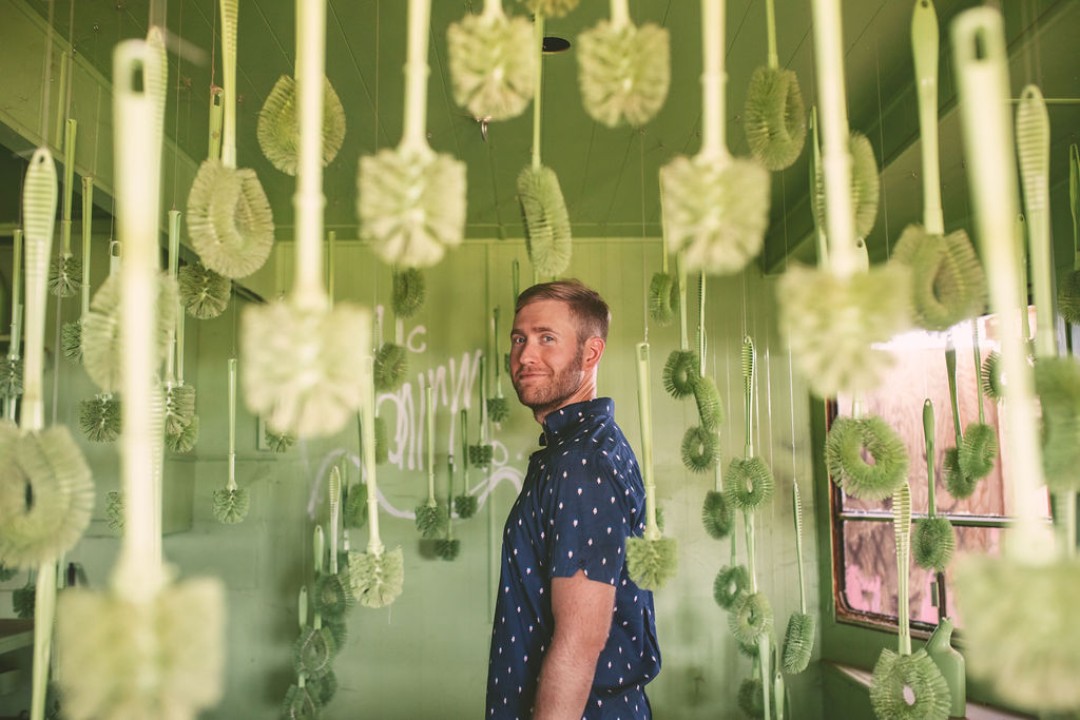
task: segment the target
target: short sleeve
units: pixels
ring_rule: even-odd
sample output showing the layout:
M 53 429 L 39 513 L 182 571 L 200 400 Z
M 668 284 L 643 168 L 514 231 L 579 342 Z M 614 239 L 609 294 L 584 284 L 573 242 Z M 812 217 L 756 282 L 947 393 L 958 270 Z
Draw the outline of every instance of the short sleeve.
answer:
M 616 469 L 601 454 L 564 460 L 554 469 L 556 496 L 552 514 L 553 533 L 549 547 L 549 566 L 554 577 L 570 577 L 582 569 L 589 579 L 614 585 L 620 576 L 624 561 L 624 546 L 626 537 L 631 534 L 629 511 L 629 494 Z

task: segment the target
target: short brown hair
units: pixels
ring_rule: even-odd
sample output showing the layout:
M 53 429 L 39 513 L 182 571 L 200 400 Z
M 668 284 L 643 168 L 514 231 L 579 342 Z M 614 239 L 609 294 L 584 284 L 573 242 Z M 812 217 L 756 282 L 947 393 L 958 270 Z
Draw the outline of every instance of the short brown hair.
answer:
M 578 324 L 579 341 L 583 342 L 591 337 L 599 337 L 606 342 L 610 320 L 610 311 L 608 305 L 599 294 L 576 279 L 567 279 L 534 285 L 521 292 L 516 301 L 515 314 L 531 303 L 544 300 L 554 300 L 566 303 Z

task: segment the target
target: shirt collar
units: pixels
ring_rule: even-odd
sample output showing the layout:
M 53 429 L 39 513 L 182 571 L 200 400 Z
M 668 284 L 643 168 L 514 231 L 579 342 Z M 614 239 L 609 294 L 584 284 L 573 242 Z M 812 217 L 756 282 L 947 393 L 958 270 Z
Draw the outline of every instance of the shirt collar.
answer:
M 572 434 L 576 429 L 579 423 L 574 421 L 584 417 L 613 416 L 614 412 L 614 401 L 610 398 L 602 397 L 586 401 L 570 404 L 553 411 L 546 416 L 542 424 L 543 430 L 540 436 L 539 443 L 541 447 L 550 445 L 562 438 Z

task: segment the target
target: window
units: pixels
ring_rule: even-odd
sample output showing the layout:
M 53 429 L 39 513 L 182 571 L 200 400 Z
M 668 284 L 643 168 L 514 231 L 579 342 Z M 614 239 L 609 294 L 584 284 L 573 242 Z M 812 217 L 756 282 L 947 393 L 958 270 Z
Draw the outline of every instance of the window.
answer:
M 896 338 L 889 344 L 896 357 L 896 364 L 877 392 L 858 398 L 860 416 L 877 415 L 886 421 L 904 440 L 910 460 L 909 471 L 914 519 L 926 516 L 928 509 L 927 467 L 922 418 L 923 400 L 928 397 L 933 403 L 935 419 L 935 493 L 938 514 L 950 518 L 956 531 L 957 553 L 974 552 L 994 555 L 1001 551 L 1003 529 L 1009 522 L 1010 502 L 1001 470 L 1002 434 L 997 432 L 999 453 L 992 472 L 979 482 L 971 498 L 954 499 L 945 487 L 943 465 L 946 449 L 956 446 L 954 424 L 945 360 L 946 345 L 951 341 L 956 350 L 958 404 L 962 427 L 979 420 L 979 399 L 982 395 L 984 421 L 997 430 L 1001 408 L 981 393 L 974 357 L 972 323 L 961 323 L 945 333 L 912 332 Z M 833 582 L 838 620 L 862 624 L 895 626 L 897 619 L 897 571 L 890 499 L 868 503 L 848 496 L 831 483 L 830 497 L 835 568 L 841 568 Z M 915 626 L 930 629 L 938 622 L 934 573 L 912 563 L 910 581 L 910 616 Z M 980 353 L 983 360 L 997 347 L 997 324 L 993 315 L 978 319 Z M 944 595 L 949 616 L 962 628 L 963 622 L 950 591 L 954 561 L 944 573 Z M 829 404 L 829 419 L 852 413 L 853 399 L 849 395 Z M 1049 501 L 1044 490 L 1040 493 L 1049 519 Z

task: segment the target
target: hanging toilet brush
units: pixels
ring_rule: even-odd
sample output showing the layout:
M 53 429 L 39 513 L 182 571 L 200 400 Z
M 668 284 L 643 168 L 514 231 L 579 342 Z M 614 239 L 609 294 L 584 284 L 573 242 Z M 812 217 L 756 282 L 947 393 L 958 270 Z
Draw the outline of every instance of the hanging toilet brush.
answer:
M 178 286 L 181 304 L 189 315 L 198 319 L 210 319 L 220 316 L 228 306 L 232 291 L 232 280 L 213 271 L 200 262 L 183 266 L 178 273 Z
M 171 452 L 182 453 L 190 452 L 195 446 L 199 438 L 200 420 L 195 411 L 196 390 L 194 386 L 185 383 L 184 365 L 185 353 L 185 317 L 182 312 L 178 312 L 175 349 L 175 381 L 171 389 L 171 393 L 167 393 L 165 411 L 171 422 L 166 423 L 165 444 Z
M 722 474 L 718 463 L 714 468 L 714 477 L 715 485 L 713 489 L 707 492 L 702 505 L 702 521 L 705 529 L 709 536 L 715 539 L 720 540 L 731 534 L 734 524 L 734 511 L 727 499 L 722 482 Z
M 323 676 L 331 670 L 331 663 L 338 650 L 334 642 L 333 636 L 327 628 L 323 627 L 321 614 L 319 608 L 321 601 L 317 594 L 314 604 L 315 610 L 312 623 L 304 625 L 293 645 L 293 665 L 297 674 L 313 680 Z M 316 559 L 315 568 L 317 573 L 321 573 L 323 560 L 325 553 L 325 542 L 322 526 L 315 525 L 313 549 Z
M 122 491 L 109 491 L 106 496 L 106 523 L 110 530 L 117 532 L 122 531 L 124 524 L 124 504 Z
M 349 580 L 355 598 L 361 605 L 371 608 L 380 608 L 392 604 L 402 592 L 404 579 L 404 559 L 401 547 L 386 549 L 380 538 L 378 510 L 379 496 L 377 487 L 374 439 L 374 388 L 371 356 L 365 356 L 362 362 L 362 384 L 363 472 L 368 491 L 367 505 L 368 511 L 369 541 L 366 551 L 350 553 L 349 560 L 350 574 Z
M 447 520 L 445 527 L 445 535 L 436 541 L 435 546 L 436 555 L 446 561 L 453 561 L 459 556 L 461 548 L 461 541 L 453 536 L 453 514 L 457 499 L 454 495 L 454 487 L 455 467 L 454 456 L 451 451 L 448 455 Z
M 695 382 L 699 375 L 700 361 L 696 353 L 690 349 L 687 316 L 687 271 L 682 252 L 676 256 L 676 280 L 680 326 L 680 339 L 679 348 L 670 353 L 662 371 L 662 381 L 666 391 L 676 400 L 693 394 Z
M 679 288 L 676 276 L 669 271 L 669 259 L 665 241 L 661 246 L 662 258 L 662 271 L 653 274 L 648 291 L 649 311 L 649 318 L 661 326 L 670 324 L 678 311 L 680 306 Z
M 774 0 L 767 0 L 766 5 L 768 52 L 767 65 L 756 68 L 751 77 L 744 106 L 744 130 L 752 154 L 770 171 L 782 170 L 792 165 L 801 153 L 806 137 L 806 111 L 797 77 L 793 70 L 779 68 L 777 49 Z
M 231 357 L 228 361 L 228 392 L 229 414 L 228 436 L 229 440 L 228 459 L 228 479 L 226 487 L 222 489 L 215 489 L 212 494 L 211 510 L 215 518 L 223 524 L 237 524 L 243 522 L 250 509 L 250 495 L 248 490 L 239 488 L 236 482 L 236 406 L 237 360 Z
M 374 358 L 374 379 L 376 391 L 390 391 L 395 390 L 401 386 L 408 371 L 408 360 L 406 348 L 401 344 L 383 340 L 383 316 L 380 311 L 375 318 L 375 334 L 376 350 Z
M 466 212 L 466 165 L 447 154 L 434 152 L 426 140 L 426 99 L 429 22 L 431 0 L 409 0 L 404 121 L 402 139 L 396 149 L 383 149 L 375 155 L 361 157 L 359 165 L 357 210 L 361 237 L 371 243 L 374 252 L 384 263 L 404 267 L 429 267 L 441 261 L 447 249 L 457 247 L 463 241 Z
M 702 26 L 704 48 L 702 144 L 700 152 L 691 159 L 680 155 L 660 169 L 662 209 L 667 230 L 667 247 L 672 252 L 683 252 L 689 270 L 701 269 L 712 274 L 732 274 L 740 271 L 761 251 L 768 222 L 769 192 L 769 173 L 757 161 L 732 157 L 726 145 L 724 88 L 725 0 L 703 0 L 702 5 Z
M 999 10 L 981 6 L 959 14 L 953 24 L 952 33 L 964 145 L 980 247 L 990 279 L 991 307 L 1000 320 L 1001 356 L 1007 382 L 1005 392 L 1003 475 L 1010 479 L 1008 503 L 1017 519 L 1005 532 L 1003 555 L 996 557 L 971 555 L 955 565 L 957 600 L 964 619 L 966 659 L 972 677 L 992 684 L 1002 700 L 1041 713 L 1068 712 L 1080 705 L 1080 628 L 1074 618 L 1075 599 L 1080 591 L 1080 562 L 1056 548 L 1052 529 L 1045 524 L 1044 467 L 1041 457 L 1030 369 L 1020 322 L 1026 304 L 1010 231 L 1016 212 L 1016 176 L 1007 103 L 1009 92 L 1004 22 Z
M 480 412 L 478 426 L 478 444 L 468 446 L 469 464 L 484 468 L 491 464 L 493 457 L 493 446 L 488 440 L 487 394 L 486 385 L 486 356 L 481 355 L 478 363 L 479 407 Z
M 224 80 L 224 121 L 221 158 L 211 157 L 201 163 L 188 197 L 187 212 L 190 239 L 203 264 L 219 274 L 235 279 L 248 276 L 263 266 L 272 251 L 274 236 L 274 225 L 272 211 L 264 190 L 254 171 L 248 168 L 237 169 L 236 144 L 236 103 L 238 94 L 236 79 L 237 25 L 240 0 L 220 0 L 223 52 L 222 56 Z M 321 98 L 314 101 L 321 106 Z
M 838 417 L 833 420 L 826 439 L 826 462 L 831 480 L 841 487 L 848 496 L 870 501 L 882 500 L 893 494 L 898 486 L 906 479 L 909 460 L 904 443 L 895 430 L 879 417 L 871 416 L 863 418 Z
M 435 429 L 435 412 L 434 389 L 429 385 L 425 389 L 427 471 L 427 499 L 415 508 L 415 525 L 423 538 L 433 538 L 442 534 L 445 528 L 447 516 L 447 509 L 439 506 L 435 496 L 435 484 L 434 453 L 435 441 L 434 437 Z
M 997 429 L 985 422 L 984 399 L 977 389 L 978 407 L 978 420 L 968 424 L 963 433 L 963 442 L 959 445 L 958 464 L 962 474 L 974 481 L 987 477 L 993 469 L 998 452 Z M 976 319 L 972 322 L 973 328 L 974 361 L 977 368 L 980 361 L 978 323 Z
M 500 348 L 500 333 L 499 329 L 500 313 L 500 307 L 496 306 L 493 311 L 494 358 L 495 390 L 495 396 L 487 399 L 487 411 L 489 419 L 498 425 L 507 420 L 510 414 L 510 407 L 509 400 L 504 396 L 501 373 L 502 364 L 499 360 L 503 357 Z
M 731 610 L 740 599 L 748 592 L 749 584 L 749 577 L 747 569 L 744 565 L 731 564 L 721 569 L 714 580 L 713 591 L 714 600 L 722 609 Z
M 396 317 L 408 319 L 414 317 L 423 305 L 426 297 L 426 286 L 423 272 L 415 268 L 406 268 L 394 271 L 392 282 L 392 308 Z
M 894 533 L 896 538 L 899 630 L 899 653 L 886 648 L 882 651 L 875 665 L 870 690 L 870 700 L 876 716 L 882 720 L 905 720 L 909 718 L 919 718 L 925 720 L 947 720 L 951 703 L 949 689 L 941 672 L 923 648 L 913 654 L 911 650 L 909 611 L 909 578 L 911 510 L 910 485 L 905 481 L 893 496 Z
M 166 438 L 171 439 L 170 446 L 179 447 L 178 439 L 191 434 L 188 429 L 195 419 L 196 391 L 194 386 L 181 384 L 177 382 L 176 369 L 177 341 L 183 312 L 178 305 L 173 316 L 176 325 L 170 328 L 167 352 L 164 385 L 164 418 Z M 168 270 L 169 277 L 175 282 L 177 275 L 180 228 L 180 211 L 172 210 L 168 213 L 169 241 Z M 184 451 L 190 450 L 193 446 L 193 441 Z
M 349 581 L 348 554 L 343 568 L 341 567 L 338 549 L 338 535 L 340 530 L 342 481 L 340 469 L 335 465 L 331 470 L 328 485 L 329 523 L 330 548 L 328 572 L 324 572 L 322 566 L 317 566 L 317 574 L 315 586 L 315 610 L 324 621 L 324 627 L 333 637 L 336 649 L 340 652 L 344 635 L 342 630 L 331 628 L 330 623 L 343 623 L 345 615 L 352 608 L 354 601 Z
M 966 232 L 961 230 L 945 235 L 941 202 L 937 107 L 938 97 L 938 23 L 932 0 L 921 0 L 915 3 L 911 29 L 918 95 L 923 181 L 923 225 L 911 224 L 904 231 L 891 257 L 912 268 L 914 323 L 927 330 L 942 331 L 960 321 L 981 314 L 986 302 L 986 280 L 980 263 Z
M 85 436 L 93 442 L 113 442 L 119 437 L 121 428 L 121 403 L 110 394 L 99 394 L 91 398 L 80 401 L 79 408 L 79 426 Z
M 162 564 L 156 491 L 147 478 L 155 475 L 155 454 L 160 455 L 153 429 L 156 360 L 153 355 L 157 250 L 154 230 L 157 218 L 159 146 L 154 146 L 153 103 L 141 79 L 158 72 L 160 58 L 144 41 L 128 40 L 116 46 L 112 76 L 116 87 L 112 117 L 116 120 L 117 174 L 118 226 L 126 257 L 121 274 L 124 322 L 122 327 L 124 412 L 121 440 L 121 472 L 125 518 L 120 553 L 105 592 L 70 587 L 59 598 L 57 630 L 60 686 L 63 692 L 65 716 L 74 720 L 109 717 L 166 717 L 187 720 L 220 701 L 223 685 L 224 588 L 219 580 L 209 578 L 173 582 Z
M 913 552 L 915 563 L 920 567 L 938 572 L 944 572 L 954 553 L 956 545 L 955 531 L 948 518 L 937 515 L 935 467 L 936 458 L 935 449 L 935 422 L 932 402 L 926 398 L 923 408 L 923 426 L 927 463 L 928 505 L 928 517 L 915 523 Z
M 792 497 L 800 596 L 800 610 L 792 613 L 789 619 L 785 634 L 781 662 L 784 672 L 791 674 L 801 673 L 807 668 L 813 652 L 816 629 L 816 616 L 807 613 L 806 593 L 802 555 L 803 513 L 798 481 L 794 478 L 792 488 Z
M 1072 222 L 1074 255 L 1074 269 L 1063 277 L 1058 293 L 1058 310 L 1068 324 L 1080 323 L 1080 149 L 1074 142 L 1069 148 L 1069 183 L 1070 213 Z
M 19 426 L 0 420 L 0 563 L 23 568 L 39 565 L 47 566 L 42 574 L 47 577 L 55 571 L 52 565 L 56 558 L 75 545 L 89 523 L 94 497 L 91 473 L 82 453 L 66 427 L 58 425 L 48 428 L 44 427 L 44 346 L 48 264 L 53 235 L 57 187 L 54 161 L 47 149 L 36 150 L 30 161 L 23 187 L 23 211 L 25 234 L 26 351 L 24 385 Z M 55 598 L 55 582 L 44 582 L 51 587 L 49 598 Z
M 241 335 L 242 385 L 249 410 L 265 418 L 271 429 L 304 438 L 332 435 L 341 430 L 360 406 L 365 379 L 355 371 L 355 357 L 370 347 L 371 321 L 368 309 L 342 302 L 332 305 L 324 285 L 322 208 L 324 204 L 321 161 L 322 92 L 325 40 L 325 2 L 314 1 L 297 5 L 297 73 L 301 136 L 300 162 L 294 199 L 297 219 L 295 244 L 296 264 L 294 284 L 290 297 L 266 305 L 245 308 Z
M 509 17 L 504 13 L 501 0 L 485 0 L 483 10 L 480 14 L 468 13 L 458 22 L 450 24 L 447 30 L 447 52 L 454 99 L 457 104 L 466 108 L 475 119 L 494 121 L 505 120 L 521 114 L 533 98 L 536 56 L 531 49 L 532 26 L 524 16 Z
M 368 517 L 367 509 L 368 489 L 366 484 L 361 481 L 347 488 L 343 509 L 343 523 L 346 528 L 360 529 L 366 524 Z M 360 446 L 362 457 L 363 436 L 362 423 L 358 422 L 361 438 Z
M 36 588 L 32 572 L 28 573 L 27 580 L 25 585 L 12 591 L 12 611 L 17 618 L 22 619 L 33 619 L 35 611 Z
M 297 682 L 288 688 L 283 704 L 282 711 L 283 717 L 289 720 L 315 720 L 318 716 L 320 706 L 307 684 L 307 678 L 305 673 L 301 672 L 297 676 Z M 304 633 L 308 627 L 308 591 L 306 586 L 302 586 L 299 592 L 299 599 L 298 603 L 300 632 Z
M 468 440 L 468 411 L 463 408 L 460 412 L 460 431 L 462 443 L 461 453 L 463 468 L 463 493 L 453 497 L 453 509 L 460 519 L 468 519 L 474 516 L 478 509 L 478 501 L 475 495 L 471 494 L 469 486 L 470 447 Z
M 82 181 L 82 239 L 81 243 L 82 275 L 79 289 L 81 296 L 81 309 L 79 317 L 75 320 L 64 323 L 61 333 L 61 348 L 65 357 L 76 362 L 82 363 L 82 318 L 88 313 L 90 302 L 90 275 L 92 242 L 93 180 L 92 176 L 83 176 Z
M 16 399 L 23 393 L 23 362 L 20 355 L 23 306 L 21 290 L 23 234 L 21 229 L 15 229 L 13 233 L 11 325 L 10 338 L 7 355 L 0 359 L 0 398 L 5 400 L 5 418 L 14 422 Z
M 75 152 L 77 129 L 77 120 L 69 118 L 65 123 L 64 146 L 64 188 L 61 227 L 61 245 L 59 254 L 50 267 L 48 285 L 50 293 L 61 298 L 73 297 L 81 287 L 82 263 L 73 255 L 71 245 L 71 235 Z
M 542 73 L 543 69 L 542 54 L 544 31 L 544 12 L 538 9 L 534 19 L 533 50 L 535 54 L 535 87 L 531 163 L 518 174 L 516 187 L 525 222 L 526 249 L 534 270 L 534 276 L 557 276 L 563 273 L 569 265 L 572 253 L 572 235 L 570 219 L 558 178 L 554 170 L 541 164 Z
M 729 465 L 724 484 L 729 504 L 745 512 L 752 512 L 772 500 L 775 484 L 772 472 L 764 460 L 754 453 L 753 433 L 755 428 L 754 413 L 754 398 L 756 382 L 756 354 L 753 341 L 750 336 L 745 336 L 741 350 L 741 365 L 744 384 L 744 400 L 745 434 L 743 458 L 734 458 Z
M 965 475 L 960 465 L 959 454 L 964 442 L 964 437 L 960 417 L 956 371 L 956 351 L 950 334 L 946 347 L 945 355 L 947 375 L 953 419 L 955 443 L 953 447 L 946 449 L 943 460 L 944 481 L 949 494 L 956 499 L 964 499 L 973 495 L 978 479 Z M 972 320 L 974 335 L 973 341 L 976 371 L 980 367 L 979 354 L 977 320 Z M 980 415 L 982 414 L 982 400 L 981 393 L 977 387 L 976 391 L 979 395 Z
M 856 131 L 851 131 L 846 147 L 846 153 L 850 158 L 850 189 L 848 193 L 854 215 L 854 232 L 856 237 L 861 238 L 867 237 L 875 224 L 878 210 L 880 190 L 880 181 L 876 157 L 872 145 L 867 137 Z M 828 229 L 827 219 L 826 180 L 825 162 L 814 166 L 819 176 L 815 181 L 815 192 L 811 198 L 811 208 L 819 225 Z
M 264 428 L 264 433 L 265 439 L 270 450 L 276 453 L 282 453 L 286 452 L 296 443 L 296 437 L 288 433 L 278 433 L 268 428 Z
M 628 0 L 610 0 L 610 20 L 604 20 L 578 35 L 578 78 L 584 107 L 589 117 L 612 129 L 625 122 L 636 128 L 645 125 L 658 113 L 666 100 L 670 83 L 670 42 L 668 30 L 650 22 L 637 27 L 630 21 Z
M 628 537 L 626 541 L 626 561 L 629 577 L 642 589 L 658 591 L 677 572 L 677 549 L 675 539 L 663 537 L 657 522 L 657 502 L 652 450 L 653 444 L 649 360 L 649 343 L 637 343 L 637 370 L 639 414 L 641 423 L 642 455 L 641 467 L 646 495 L 646 527 L 642 536 Z
M 273 166 L 287 175 L 295 176 L 297 172 L 300 146 L 297 86 L 296 79 L 287 75 L 281 75 L 266 98 L 258 116 L 256 135 L 260 149 Z M 323 91 L 322 148 L 322 165 L 327 166 L 334 160 L 343 143 L 346 131 L 346 120 L 343 106 L 329 79 L 324 77 Z

